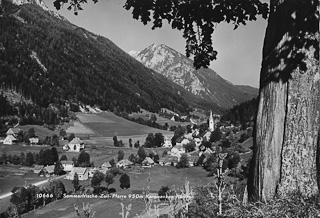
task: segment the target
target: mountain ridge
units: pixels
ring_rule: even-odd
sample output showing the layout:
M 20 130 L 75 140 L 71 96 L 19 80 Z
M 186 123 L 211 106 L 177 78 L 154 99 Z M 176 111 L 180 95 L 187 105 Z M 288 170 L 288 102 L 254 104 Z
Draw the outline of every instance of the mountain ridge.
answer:
M 154 43 L 141 51 L 139 53 L 130 51 L 129 54 L 133 54 L 134 58 L 142 63 L 147 67 L 154 70 L 168 78 L 185 89 L 202 98 L 217 103 L 220 107 L 228 108 L 257 96 L 258 90 L 252 87 L 248 88 L 250 86 L 241 86 L 235 85 L 224 79 L 218 74 L 210 68 L 206 69 L 202 68 L 198 70 L 194 69 L 192 60 L 182 54 L 167 46 L 166 45 Z
M 222 109 L 213 103 L 203 100 L 196 96 L 192 95 L 163 76 L 148 68 L 133 58 L 108 39 L 88 31 L 54 15 L 36 4 L 28 4 L 16 5 L 8 0 L 2 0 L 0 13 L 1 17 L 0 22 L 2 29 L 0 36 L 0 89 L 12 89 L 29 99 L 40 107 L 34 108 L 26 114 L 41 114 L 41 108 L 46 107 L 52 104 L 65 105 L 75 104 L 94 105 L 98 106 L 103 110 L 132 112 L 143 108 L 155 112 L 163 107 L 180 112 L 186 112 L 193 107 L 208 108 L 221 112 Z

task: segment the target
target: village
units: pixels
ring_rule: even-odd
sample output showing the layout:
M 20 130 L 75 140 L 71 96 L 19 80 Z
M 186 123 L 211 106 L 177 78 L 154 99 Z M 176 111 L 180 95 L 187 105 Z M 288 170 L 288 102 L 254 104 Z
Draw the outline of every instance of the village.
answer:
M 8 129 L 6 137 L 0 140 L 2 152 L 0 159 L 3 169 L 14 171 L 18 169 L 19 173 L 13 174 L 2 172 L 0 177 L 14 178 L 16 186 L 20 185 L 27 187 L 26 177 L 31 176 L 30 184 L 46 184 L 58 179 L 73 191 L 68 194 L 92 194 L 105 195 L 116 190 L 117 194 L 123 193 L 113 185 L 106 189 L 100 186 L 103 179 L 94 184 L 98 177 L 104 178 L 111 175 L 112 182 L 106 184 L 119 183 L 113 180 L 119 177 L 120 187 L 131 190 L 128 194 L 138 193 L 142 196 L 139 190 L 142 183 L 135 184 L 135 180 L 139 181 L 142 175 L 146 175 L 145 189 L 163 167 L 165 173 L 170 173 L 179 174 L 179 169 L 185 169 L 184 174 L 187 173 L 191 178 L 201 172 L 213 176 L 217 166 L 217 153 L 224 153 L 229 154 L 225 166 L 225 174 L 241 177 L 247 161 L 251 154 L 250 143 L 243 147 L 237 142 L 245 134 L 250 142 L 251 127 L 241 131 L 241 126 L 227 125 L 221 125 L 219 115 L 211 113 L 199 126 L 192 119 L 186 127 L 178 125 L 172 137 L 154 132 L 162 137 L 161 146 L 152 146 L 149 136 L 154 134 L 145 135 L 145 142 L 138 146 L 130 144 L 122 147 L 111 146 L 100 146 L 92 140 L 101 138 L 82 134 L 72 134 L 60 129 L 59 136 L 55 135 L 51 137 L 38 137 L 36 130 L 24 128 L 25 132 L 17 126 Z M 84 113 L 78 115 L 82 124 L 86 125 L 88 121 L 83 118 L 102 121 L 96 117 L 100 114 Z M 153 185 L 152 195 L 156 195 L 163 184 L 159 182 Z M 6 183 L 0 193 L 4 194 L 10 192 L 13 187 Z M 122 175 L 128 175 L 129 184 L 122 186 L 121 179 Z M 79 183 L 78 187 L 74 186 L 75 178 Z M 112 136 L 113 140 L 122 136 Z M 1 205 L 3 210 L 9 205 Z M 110 120 L 115 115 L 109 115 Z M 10 197 L 6 197 L 8 204 Z M 18 174 L 22 179 L 17 179 Z M 41 183 L 35 182 L 41 179 Z M 102 115 L 106 119 L 106 114 Z M 209 177 L 202 181 L 207 181 Z
M 206 156 L 204 163 L 210 154 L 222 151 L 221 144 L 213 146 L 205 146 L 203 142 L 209 142 L 212 133 L 216 128 L 219 122 L 219 115 L 214 115 L 210 111 L 210 116 L 208 121 L 209 125 L 207 130 L 200 135 L 198 128 L 193 128 L 196 124 L 193 124 L 191 132 L 180 135 L 175 140 L 175 145 L 172 147 L 172 139 L 165 137 L 163 142 L 161 148 L 166 148 L 162 154 L 157 154 L 153 148 L 154 153 L 159 156 L 157 160 L 148 156 L 141 161 L 141 167 L 145 168 L 149 168 L 157 164 L 161 166 L 176 166 L 179 162 L 182 156 L 186 156 L 188 160 L 187 166 L 191 167 L 195 166 L 198 160 L 202 155 Z M 99 171 L 105 174 L 113 166 L 108 162 L 103 162 L 100 166 L 88 167 L 75 166 L 75 161 L 60 159 L 63 169 L 66 173 L 65 179 L 73 180 L 75 172 L 79 175 L 79 180 L 87 180 L 92 177 L 95 171 Z M 76 159 L 78 153 L 86 151 L 86 143 L 78 137 L 75 137 L 70 141 L 63 140 L 67 137 L 63 137 L 59 139 L 65 144 L 62 146 L 63 152 L 73 154 Z M 20 129 L 18 127 L 14 128 L 10 128 L 6 133 L 6 138 L 2 140 L 3 145 L 10 145 L 14 146 L 17 140 Z M 52 176 L 54 173 L 55 163 L 51 165 L 46 166 L 42 165 L 34 165 L 33 172 L 42 176 Z M 229 126 L 220 126 L 219 129 L 222 135 L 232 132 L 231 135 L 237 134 L 241 128 L 231 125 Z M 126 159 L 121 159 L 116 163 L 116 167 L 124 169 L 132 168 L 131 167 L 136 164 L 128 159 L 129 155 Z M 34 135 L 29 138 L 29 146 L 39 146 L 39 138 Z M 231 138 L 230 134 L 226 139 Z

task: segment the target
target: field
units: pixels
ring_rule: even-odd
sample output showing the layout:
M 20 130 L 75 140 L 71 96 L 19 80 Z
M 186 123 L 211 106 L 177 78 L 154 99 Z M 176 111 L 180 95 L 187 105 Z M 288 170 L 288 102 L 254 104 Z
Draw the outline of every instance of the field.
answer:
M 82 199 L 74 198 L 63 199 L 56 202 L 51 203 L 45 207 L 21 216 L 26 218 L 37 217 L 45 217 L 56 218 L 61 217 L 68 218 L 75 217 L 74 208 L 74 204 L 76 204 L 82 208 L 82 203 L 86 203 L 88 202 L 93 205 L 93 211 L 97 211 L 94 217 L 104 217 L 109 218 L 120 217 L 119 213 L 121 209 L 120 203 L 123 202 L 126 207 L 130 202 L 132 205 L 132 209 L 129 217 L 131 217 L 142 212 L 144 208 L 144 202 L 140 199 L 133 199 L 129 197 L 132 192 L 136 193 L 139 191 L 145 190 L 149 187 L 152 192 L 157 192 L 163 186 L 169 186 L 170 189 L 178 188 L 182 188 L 186 178 L 189 181 L 191 186 L 203 185 L 214 181 L 212 177 L 207 177 L 207 172 L 200 168 L 177 169 L 174 167 L 163 167 L 157 166 L 152 168 L 144 170 L 140 173 L 136 173 L 128 171 L 127 173 L 130 177 L 131 188 L 124 190 L 119 187 L 119 174 L 115 179 L 115 183 L 109 186 L 111 188 L 116 188 L 118 196 L 127 197 L 124 199 L 117 198 L 107 199 L 92 199 L 86 198 Z M 63 182 L 70 183 L 70 181 L 63 180 Z M 70 188 L 70 184 L 66 184 L 66 187 Z M 105 183 L 101 184 L 105 186 Z
M 157 114 L 155 114 L 157 118 L 156 122 L 160 124 L 161 125 L 165 125 L 163 124 L 168 123 L 169 126 L 176 126 L 180 125 L 185 126 L 191 123 L 189 122 L 181 122 L 173 121 L 167 118 L 162 117 Z M 148 111 L 144 110 L 143 109 L 141 113 L 134 113 L 130 114 L 130 117 L 136 118 L 136 119 L 140 117 L 141 118 L 145 120 L 148 120 L 152 113 Z
M 31 128 L 34 128 L 36 134 L 39 138 L 43 139 L 47 136 L 53 136 L 51 135 L 55 134 L 59 135 L 59 132 L 57 131 L 53 131 L 38 125 L 26 125 L 22 126 L 18 126 L 18 128 L 22 129 L 25 133 L 26 132 Z

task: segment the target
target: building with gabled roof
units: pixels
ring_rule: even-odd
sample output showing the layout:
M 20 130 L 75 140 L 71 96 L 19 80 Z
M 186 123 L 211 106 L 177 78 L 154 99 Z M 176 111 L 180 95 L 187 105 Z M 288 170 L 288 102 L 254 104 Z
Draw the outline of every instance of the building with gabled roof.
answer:
M 147 166 L 154 166 L 155 163 L 154 162 L 150 157 L 147 157 L 143 160 L 142 165 Z
M 10 145 L 14 144 L 17 140 L 13 135 L 7 135 L 7 137 L 3 140 L 3 144 Z
M 108 162 L 104 162 L 101 166 L 101 168 L 111 168 L 112 167 L 110 163 Z
M 72 161 L 61 161 L 61 163 L 63 167 L 65 172 L 71 172 L 72 171 L 74 166 L 74 162 Z
M 77 173 L 79 180 L 84 181 L 82 180 L 87 180 L 89 177 L 89 173 L 87 169 L 88 168 L 80 167 L 73 167 L 72 171 L 68 174 L 65 178 L 69 180 L 73 180 L 74 178 L 75 173 Z
M 127 159 L 124 159 L 120 161 L 115 165 L 120 168 L 125 168 L 130 166 L 134 164 L 133 163 Z
M 17 136 L 20 130 L 19 128 L 9 128 L 7 132 L 6 131 L 6 135 L 10 135 Z
M 85 148 L 84 143 L 80 138 L 75 137 L 73 140 L 68 143 L 69 151 L 74 151 L 79 152 Z

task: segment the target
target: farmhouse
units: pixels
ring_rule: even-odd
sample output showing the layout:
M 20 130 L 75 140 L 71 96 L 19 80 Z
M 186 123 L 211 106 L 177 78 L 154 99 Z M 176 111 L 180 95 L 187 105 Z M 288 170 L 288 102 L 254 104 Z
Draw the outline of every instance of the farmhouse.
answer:
M 10 128 L 6 133 L 6 135 L 12 135 L 16 137 L 18 134 L 20 130 L 19 128 Z
M 50 174 L 50 175 L 54 174 L 54 171 L 55 165 L 49 165 L 45 167 L 44 166 L 44 170 L 46 174 Z
M 74 178 L 75 173 L 77 173 L 79 180 L 84 181 L 82 180 L 87 180 L 89 177 L 89 173 L 87 169 L 88 168 L 78 167 L 73 167 L 72 171 L 68 174 L 65 178 L 69 180 L 73 180 Z
M 125 168 L 130 166 L 134 164 L 133 163 L 127 159 L 124 159 L 120 161 L 115 165 L 119 168 Z
M 164 138 L 164 142 L 162 146 L 162 147 L 166 147 L 171 148 L 172 147 L 172 143 L 170 139 L 166 137 Z
M 31 144 L 38 144 L 39 142 L 39 138 L 37 137 L 31 137 L 33 138 L 29 138 L 30 145 Z
M 71 141 L 70 141 L 68 145 L 69 149 L 69 151 L 74 151 L 79 152 L 84 149 L 84 142 L 80 139 L 76 137 L 77 138 L 75 138 Z
M 150 167 L 154 166 L 155 163 L 154 162 L 150 157 L 146 157 L 142 163 L 143 166 L 146 167 Z
M 33 169 L 33 172 L 37 174 L 39 174 L 44 167 L 44 165 L 35 165 Z
M 61 163 L 64 169 L 64 171 L 69 172 L 71 172 L 74 166 L 74 165 L 73 161 L 61 161 Z
M 110 163 L 108 162 L 104 162 L 101 166 L 101 168 L 107 168 L 108 169 L 112 167 Z
M 185 151 L 184 147 L 180 144 L 179 145 L 177 144 L 171 149 L 170 154 L 172 156 L 174 156 L 180 158 L 181 154 L 185 153 Z
M 98 171 L 104 174 L 107 174 L 105 173 L 109 170 L 106 168 L 89 168 L 88 171 L 89 178 L 92 178 L 95 172 Z
M 15 137 L 12 135 L 6 135 L 8 136 L 4 139 L 3 144 L 10 145 L 11 145 L 17 141 Z

